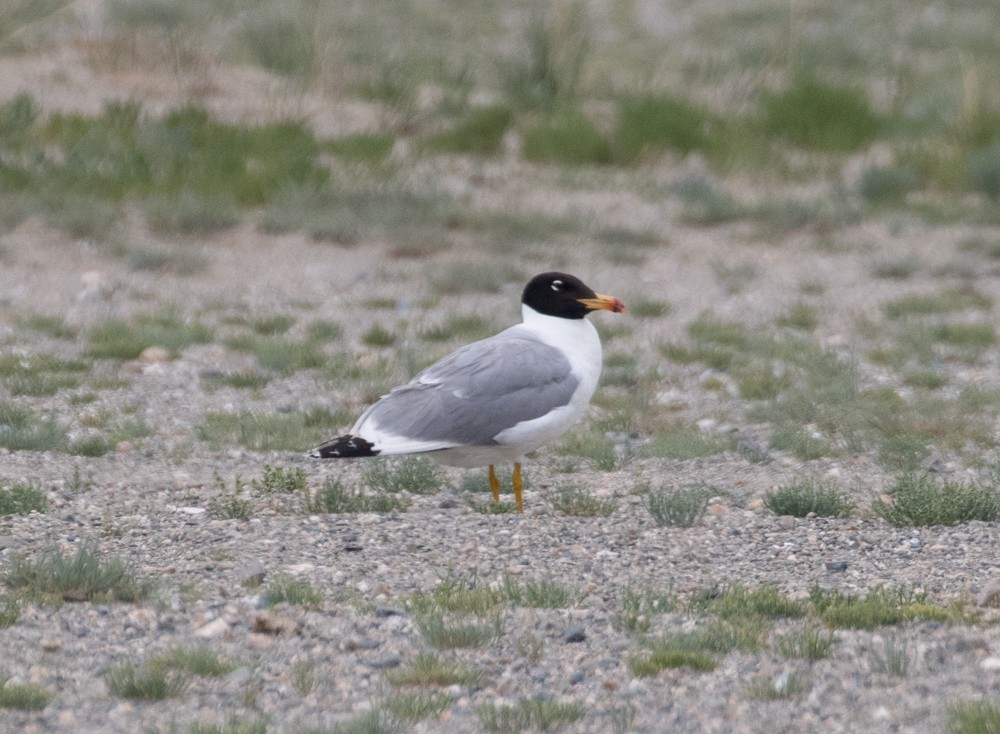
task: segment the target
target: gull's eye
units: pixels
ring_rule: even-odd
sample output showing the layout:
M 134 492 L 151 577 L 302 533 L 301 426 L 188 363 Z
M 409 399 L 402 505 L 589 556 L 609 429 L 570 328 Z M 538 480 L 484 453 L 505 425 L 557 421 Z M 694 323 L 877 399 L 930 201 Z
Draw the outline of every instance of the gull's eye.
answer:
M 554 280 L 551 285 L 552 290 L 558 292 L 562 290 L 563 284 L 562 280 Z

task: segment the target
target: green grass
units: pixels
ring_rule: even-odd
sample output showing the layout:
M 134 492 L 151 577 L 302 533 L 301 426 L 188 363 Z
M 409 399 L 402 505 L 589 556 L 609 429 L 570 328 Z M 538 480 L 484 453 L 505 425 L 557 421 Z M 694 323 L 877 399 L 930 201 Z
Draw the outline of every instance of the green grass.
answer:
M 872 507 L 875 513 L 894 526 L 917 526 L 952 525 L 972 520 L 995 521 L 1000 519 L 1000 492 L 996 487 L 954 482 L 947 480 L 938 481 L 926 474 L 907 474 L 899 477 L 888 493 L 892 501 L 875 500 Z
M 716 667 L 717 661 L 711 653 L 705 650 L 697 634 L 674 633 L 661 636 L 650 644 L 646 652 L 628 657 L 626 662 L 631 674 L 637 677 L 654 677 L 664 670 L 684 667 L 699 672 L 711 671 Z
M 464 343 L 474 341 L 493 335 L 497 330 L 492 322 L 475 313 L 454 315 L 442 322 L 421 330 L 419 334 L 420 338 L 432 342 L 443 342 L 451 340 L 460 340 Z
M 647 588 L 641 591 L 626 589 L 622 592 L 622 610 L 615 616 L 615 626 L 625 631 L 633 633 L 646 633 L 652 625 L 652 617 L 656 615 L 676 611 L 678 607 L 677 598 L 672 594 Z
M 606 498 L 595 497 L 587 490 L 581 487 L 564 485 L 557 488 L 554 493 L 550 495 L 550 502 L 554 510 L 564 515 L 579 517 L 607 517 L 613 514 L 618 506 L 618 501 L 614 497 Z
M 0 401 L 0 447 L 15 451 L 51 451 L 64 450 L 67 443 L 66 433 L 56 422 L 53 416 L 41 417 L 27 408 L 10 401 Z
M 789 515 L 797 517 L 805 517 L 811 513 L 824 517 L 850 517 L 855 506 L 841 495 L 835 487 L 829 486 L 808 479 L 794 482 L 780 487 L 775 491 L 767 493 L 764 498 L 765 506 L 777 515 Z
M 130 662 L 124 662 L 109 668 L 105 673 L 105 681 L 111 693 L 120 698 L 144 701 L 159 701 L 180 696 L 185 692 L 190 682 L 190 677 L 181 671 L 171 669 L 161 666 L 140 665 Z
M 626 454 L 618 450 L 614 443 L 602 433 L 595 432 L 573 431 L 556 448 L 556 452 L 562 455 L 582 458 L 595 470 L 607 472 L 614 471 L 627 463 L 630 457 Z
M 480 704 L 476 709 L 480 724 L 485 731 L 503 734 L 516 734 L 525 730 L 542 731 L 554 730 L 584 718 L 585 710 L 582 705 L 574 702 L 564 703 L 546 699 L 523 699 L 513 705 L 498 705 L 491 703 Z
M 139 317 L 130 322 L 114 319 L 107 320 L 91 329 L 88 335 L 89 345 L 86 351 L 87 356 L 97 359 L 129 360 L 138 358 L 142 351 L 151 346 L 165 347 L 175 355 L 190 344 L 210 342 L 213 337 L 213 330 L 199 322 L 186 320 L 177 314 L 169 311 L 161 314 Z
M 77 331 L 66 323 L 65 318 L 39 313 L 28 313 L 16 318 L 15 322 L 20 328 L 39 333 L 61 340 L 71 340 L 75 338 Z
M 394 332 L 390 331 L 378 324 L 375 324 L 366 331 L 362 336 L 362 341 L 365 345 L 375 347 L 389 347 L 395 344 L 398 338 Z
M 465 153 L 483 156 L 491 156 L 501 152 L 503 137 L 513 120 L 512 110 L 503 106 L 489 106 L 470 110 L 467 114 L 454 128 L 437 134 L 428 141 L 428 147 L 432 150 L 440 152 Z
M 0 516 L 16 514 L 25 515 L 33 512 L 44 513 L 47 508 L 47 500 L 45 492 L 39 487 L 32 483 L 18 483 L 4 487 L 0 487 Z
M 638 318 L 659 318 L 667 315 L 672 308 L 668 302 L 643 296 L 637 296 L 628 300 L 627 306 L 631 315 Z
M 271 577 L 265 587 L 263 594 L 265 603 L 269 606 L 275 606 L 282 603 L 293 605 L 312 607 L 318 607 L 323 603 L 324 595 L 321 591 L 315 588 L 307 581 L 299 581 L 286 574 L 279 573 Z
M 215 483 L 220 492 L 219 496 L 210 501 L 209 507 L 213 514 L 225 519 L 236 520 L 247 520 L 252 517 L 255 503 L 247 496 L 246 487 L 239 476 L 235 477 L 233 489 L 229 492 L 221 475 L 215 474 Z
M 873 205 L 897 205 L 902 203 L 908 193 L 918 188 L 920 183 L 919 173 L 911 166 L 907 165 L 900 166 L 892 165 L 888 166 L 874 165 L 865 169 L 859 182 L 859 192 L 864 200 Z
M 671 491 L 661 490 L 651 492 L 647 501 L 647 508 L 654 520 L 658 526 L 681 527 L 690 527 L 698 523 L 704 515 L 707 508 L 708 500 L 714 493 L 711 489 L 704 487 L 689 487 Z
M 834 633 L 829 630 L 825 630 L 814 624 L 808 624 L 802 629 L 791 630 L 776 639 L 776 648 L 779 653 L 789 658 L 800 658 L 808 660 L 819 660 L 829 656 L 835 643 Z
M 308 491 L 307 483 L 304 469 L 300 467 L 289 467 L 273 466 L 265 463 L 262 468 L 262 476 L 260 480 L 251 480 L 251 489 L 257 494 L 291 494 Z
M 264 334 L 246 334 L 225 339 L 226 348 L 253 354 L 262 368 L 287 375 L 300 370 L 322 367 L 326 361 L 320 345 L 313 341 L 296 340 L 282 335 Z
M 993 202 L 1000 200 L 1000 139 L 987 147 L 971 152 L 968 157 L 968 168 L 970 185 L 972 189 L 982 194 L 989 200 Z
M 808 690 L 808 686 L 801 674 L 794 672 L 780 674 L 773 678 L 756 678 L 747 685 L 747 697 L 758 700 L 769 701 L 780 700 L 794 697 L 803 694 Z
M 984 310 L 992 307 L 992 298 L 970 287 L 944 288 L 936 294 L 919 294 L 904 296 L 883 304 L 883 311 L 888 319 L 899 319 L 912 316 L 935 315 L 967 310 Z
M 216 653 L 206 648 L 200 647 L 174 647 L 165 653 L 153 656 L 147 660 L 147 665 L 154 669 L 174 670 L 196 676 L 216 678 L 224 676 L 236 669 L 235 664 L 221 657 Z
M 29 355 L 10 354 L 0 357 L 0 382 L 12 396 L 42 396 L 53 395 L 61 390 L 73 388 L 80 385 L 83 375 L 91 369 L 91 364 L 80 360 L 64 360 L 49 354 L 41 354 Z
M 322 488 L 306 502 L 306 511 L 312 513 L 405 512 L 410 504 L 409 499 L 401 495 L 383 492 L 366 493 L 360 488 L 347 488 L 338 479 L 327 479 Z
M 5 679 L 0 679 L 0 709 L 9 709 L 27 711 L 39 711 L 44 709 L 54 696 L 40 685 L 12 683 Z
M 666 96 L 644 96 L 624 99 L 619 103 L 617 132 L 615 140 L 615 151 L 617 158 L 626 163 L 635 163 L 647 157 L 669 151 L 685 154 L 695 150 L 710 151 L 715 143 L 714 136 L 708 131 L 714 122 L 709 112 L 696 104 L 682 98 Z
M 238 389 L 261 390 L 272 380 L 271 375 L 252 370 L 247 370 L 238 372 L 214 373 L 202 376 L 202 380 L 207 389 L 213 390 L 224 386 Z
M 428 460 L 417 457 L 405 457 L 401 459 L 375 460 L 369 462 L 364 472 L 363 479 L 366 486 L 374 491 L 392 493 L 404 492 L 421 495 L 438 493 L 447 486 L 444 472 Z
M 438 717 L 451 706 L 452 701 L 450 697 L 444 693 L 437 691 L 429 691 L 418 690 L 403 692 L 395 692 L 386 697 L 380 704 L 395 720 L 402 722 L 415 722 L 434 717 Z
M 14 625 L 20 617 L 20 608 L 16 598 L 10 595 L 4 595 L 0 604 L 0 630 Z
M 492 615 L 505 600 L 505 590 L 481 583 L 475 575 L 465 576 L 449 572 L 440 580 L 431 593 L 417 592 L 407 602 L 409 608 L 418 614 L 439 610 L 465 615 L 486 616 Z
M 149 598 L 155 588 L 152 581 L 141 577 L 124 561 L 116 556 L 103 557 L 93 545 L 82 543 L 73 555 L 66 556 L 54 546 L 48 546 L 41 550 L 34 561 L 22 556 L 14 556 L 4 577 L 7 587 L 26 596 L 43 600 L 103 602 L 115 601 L 136 603 Z
M 781 315 L 776 320 L 777 325 L 798 329 L 810 332 L 814 330 L 819 322 L 819 314 L 817 308 L 807 303 L 796 303 L 791 306 Z
M 834 86 L 807 75 L 800 75 L 783 91 L 764 95 L 761 100 L 761 125 L 768 135 L 786 139 L 803 147 L 822 151 L 845 152 L 856 150 L 879 134 L 884 123 L 873 110 L 866 93 L 861 88 Z
M 1000 702 L 982 701 L 962 701 L 948 705 L 948 715 L 947 730 L 948 734 L 997 734 L 1000 730 Z
M 871 659 L 872 669 L 876 672 L 904 679 L 908 674 L 913 661 L 913 657 L 910 651 L 909 644 L 906 638 L 889 635 L 882 638 L 882 650 L 875 649 L 871 651 Z
M 339 137 L 326 143 L 326 147 L 337 156 L 348 160 L 364 162 L 373 165 L 382 163 L 392 151 L 395 139 L 391 133 L 361 133 Z
M 720 454 L 730 446 L 731 442 L 720 436 L 708 435 L 694 427 L 676 424 L 658 431 L 651 436 L 648 444 L 642 450 L 643 455 L 659 458 L 665 458 L 687 460 Z
M 509 604 L 520 607 L 554 609 L 572 607 L 580 600 L 581 594 L 555 581 L 549 580 L 534 581 L 530 580 L 518 583 L 510 576 L 505 576 L 503 592 Z
M 519 49 L 514 61 L 501 68 L 507 94 L 517 105 L 531 109 L 545 109 L 568 104 L 576 98 L 587 59 L 590 55 L 592 32 L 587 15 L 578 6 L 558 11 L 537 6 L 523 16 L 523 27 L 518 28 L 517 37 L 523 40 L 524 47 Z
M 721 586 L 713 586 L 694 594 L 689 602 L 691 609 L 704 613 L 711 613 L 723 620 L 738 622 L 755 617 L 767 619 L 795 619 L 804 616 L 807 611 L 807 604 L 786 597 L 775 586 L 765 585 L 752 589 L 738 584 Z
M 283 121 L 254 127 L 213 121 L 204 110 L 190 105 L 156 118 L 144 114 L 138 103 L 111 101 L 97 117 L 65 112 L 31 117 L 22 137 L 5 139 L 5 151 L 17 144 L 20 154 L 7 168 L 19 190 L 50 197 L 54 200 L 87 202 L 74 208 L 92 222 L 95 212 L 112 209 L 121 200 L 144 204 L 154 228 L 187 233 L 207 231 L 236 222 L 239 208 L 262 205 L 280 188 L 292 184 L 326 185 L 328 170 L 318 163 L 318 145 L 305 124 Z M 52 209 L 65 222 L 65 214 L 53 205 Z
M 418 630 L 428 644 L 438 649 L 480 648 L 488 646 L 496 642 L 502 634 L 502 621 L 498 614 L 482 620 L 476 619 L 471 620 L 447 614 L 439 609 L 431 609 L 415 616 L 414 620 Z
M 252 451 L 305 451 L 328 437 L 329 425 L 336 425 L 336 417 L 323 411 L 297 412 L 270 414 L 260 414 L 245 411 L 238 413 L 207 413 L 196 432 L 197 437 L 217 449 L 240 446 Z
M 834 629 L 849 629 L 870 630 L 885 626 L 893 626 L 910 621 L 962 621 L 964 611 L 958 608 L 949 609 L 927 602 L 925 594 L 917 594 L 904 589 L 891 589 L 879 588 L 862 597 L 846 595 L 838 591 L 827 591 L 814 587 L 810 593 L 810 602 L 824 624 Z
M 604 164 L 611 163 L 613 155 L 612 146 L 602 135 L 593 123 L 583 113 L 576 111 L 566 111 L 559 113 L 524 131 L 523 155 L 527 160 L 539 162 L 565 164 L 563 165 Z
M 444 687 L 452 685 L 470 686 L 476 684 L 480 679 L 481 675 L 476 669 L 461 661 L 447 659 L 436 653 L 424 652 L 395 669 L 387 670 L 385 675 L 389 683 L 395 686 Z

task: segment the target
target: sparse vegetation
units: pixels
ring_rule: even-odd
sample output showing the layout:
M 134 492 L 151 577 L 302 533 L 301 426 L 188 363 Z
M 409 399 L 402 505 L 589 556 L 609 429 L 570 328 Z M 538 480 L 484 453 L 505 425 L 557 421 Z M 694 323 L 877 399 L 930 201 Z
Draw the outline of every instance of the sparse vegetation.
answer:
M 995 703 L 990 701 L 965 701 L 952 704 L 948 709 L 948 734 L 996 734 L 1000 729 L 1000 702 Z
M 476 708 L 480 723 L 485 731 L 506 734 L 513 734 L 528 729 L 546 731 L 575 722 L 583 717 L 585 712 L 582 706 L 576 703 L 563 703 L 546 699 L 523 700 L 515 705 L 497 705 L 489 703 L 482 704 Z
M 947 480 L 939 481 L 926 474 L 907 474 L 899 477 L 888 493 L 889 501 L 879 499 L 873 502 L 873 510 L 881 517 L 895 526 L 917 526 L 950 525 L 971 520 L 995 521 L 1000 518 L 1000 492 L 995 487 L 959 483 Z
M 382 492 L 368 493 L 359 488 L 347 488 L 338 479 L 328 479 L 320 490 L 307 500 L 306 509 L 309 513 L 344 513 L 367 512 L 404 512 L 409 506 L 409 499 L 398 494 Z
M 421 495 L 439 492 L 446 486 L 444 473 L 437 466 L 422 458 L 414 457 L 405 457 L 400 459 L 390 460 L 373 460 L 364 473 L 364 481 L 367 486 L 377 492 L 397 493 L 404 492 Z
M 479 672 L 465 663 L 447 659 L 436 653 L 421 653 L 407 663 L 386 672 L 386 678 L 394 686 L 444 687 L 455 684 L 465 686 L 474 684 L 480 677 Z
M 307 581 L 300 581 L 286 574 L 279 573 L 270 577 L 264 589 L 264 598 L 267 605 L 272 606 L 284 603 L 294 605 L 317 607 L 323 602 L 324 595 L 320 590 L 315 588 Z
M 5 487 L 0 487 L 0 515 L 18 514 L 24 515 L 33 512 L 45 513 L 47 506 L 47 499 L 45 493 L 36 485 L 32 483 L 16 483 Z
M 138 665 L 132 662 L 123 662 L 108 669 L 105 674 L 105 681 L 112 694 L 122 698 L 137 700 L 156 701 L 181 696 L 190 684 L 190 677 L 182 671 L 175 670 L 161 665 Z
M 138 602 L 148 598 L 153 591 L 153 582 L 140 577 L 127 563 L 115 556 L 103 557 L 93 545 L 81 543 L 73 555 L 66 556 L 55 546 L 49 545 L 40 552 L 34 561 L 22 556 L 14 556 L 4 578 L 7 587 L 33 598 L 58 602 L 109 601 Z
M 39 711 L 44 709 L 54 696 L 44 688 L 38 685 L 32 684 L 13 683 L 8 680 L 0 680 L 0 709 L 10 709 L 26 711 Z
M 659 490 L 651 492 L 648 498 L 647 508 L 658 526 L 690 527 L 699 522 L 704 515 L 707 508 L 709 498 L 713 495 L 712 491 L 705 487 L 688 487 L 671 491 Z
M 565 485 L 558 488 L 550 498 L 551 505 L 556 511 L 568 516 L 587 517 L 607 517 L 614 513 L 618 506 L 618 501 L 614 497 L 604 498 L 595 497 L 588 490 L 575 486 Z

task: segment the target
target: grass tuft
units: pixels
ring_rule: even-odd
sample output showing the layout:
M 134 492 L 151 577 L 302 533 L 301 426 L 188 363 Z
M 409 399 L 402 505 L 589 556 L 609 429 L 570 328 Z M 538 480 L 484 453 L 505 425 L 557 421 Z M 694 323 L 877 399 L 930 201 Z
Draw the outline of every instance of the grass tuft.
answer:
M 584 488 L 573 486 L 560 486 L 550 498 L 553 509 L 564 515 L 579 517 L 606 517 L 612 515 L 618 507 L 618 501 L 614 498 L 599 498 L 592 496 L 590 492 Z
M 788 515 L 798 517 L 805 517 L 811 513 L 824 517 L 834 517 L 841 518 L 848 517 L 852 514 L 854 507 L 852 503 L 841 496 L 834 487 L 814 482 L 811 478 L 782 486 L 776 491 L 767 493 L 764 498 L 765 506 L 777 515 Z
M 86 352 L 88 356 L 99 359 L 129 360 L 137 358 L 146 347 L 157 346 L 165 347 L 175 354 L 185 347 L 195 343 L 205 343 L 212 340 L 213 334 L 211 329 L 197 321 L 186 321 L 176 314 L 168 312 L 162 314 L 137 318 L 134 323 L 113 319 L 95 327 L 88 333 L 90 345 Z
M 396 460 L 377 460 L 370 462 L 363 475 L 366 486 L 378 492 L 396 493 L 405 491 L 413 494 L 424 495 L 437 493 L 446 487 L 446 477 L 441 469 L 427 460 L 417 457 L 407 457 Z
M 187 688 L 190 682 L 190 677 L 181 671 L 174 670 L 158 665 L 145 665 L 139 666 L 131 662 L 125 662 L 106 670 L 105 681 L 112 694 L 121 698 L 148 701 L 158 701 L 180 696 Z
M 835 643 L 833 631 L 825 631 L 814 624 L 809 624 L 804 629 L 790 631 L 779 637 L 776 644 L 777 650 L 786 657 L 799 658 L 810 660 L 816 660 L 825 658 L 829 656 Z
M 20 590 L 31 597 L 64 601 L 106 601 L 139 602 L 149 597 L 153 590 L 153 582 L 139 577 L 129 565 L 116 556 L 102 558 L 96 548 L 83 542 L 73 556 L 65 556 L 53 546 L 43 549 L 35 562 L 20 556 L 14 556 L 5 577 L 5 582 L 9 589 Z
M 917 526 L 952 525 L 970 520 L 995 521 L 1000 518 L 1000 493 L 994 486 L 980 486 L 973 484 L 963 484 L 946 480 L 939 482 L 929 475 L 907 474 L 899 477 L 888 493 L 891 501 L 876 500 L 873 504 L 874 512 L 894 526 Z
M 805 147 L 825 151 L 842 152 L 855 150 L 878 135 L 884 123 L 872 109 L 866 93 L 861 89 L 831 85 L 810 76 L 803 75 L 796 78 L 785 91 L 765 95 L 761 102 L 763 128 L 767 134 L 786 138 Z
M 965 701 L 954 703 L 948 707 L 948 719 L 947 730 L 948 734 L 997 734 L 1000 730 L 1000 702 L 980 701 Z
M 503 734 L 516 734 L 525 730 L 546 731 L 564 726 L 583 718 L 585 711 L 581 705 L 575 702 L 563 703 L 547 699 L 525 699 L 514 705 L 498 705 L 491 703 L 485 703 L 478 705 L 476 710 L 482 727 L 485 731 Z
M 0 487 L 0 516 L 13 514 L 26 515 L 32 512 L 45 513 L 47 506 L 47 499 L 45 493 L 38 487 L 32 483 L 19 483 L 4 487 Z
M 509 108 L 501 106 L 490 106 L 471 110 L 466 117 L 453 129 L 437 134 L 429 140 L 428 145 L 432 150 L 457 153 L 465 153 L 484 156 L 496 155 L 501 150 L 503 138 L 513 119 L 513 114 Z
M 703 487 L 690 487 L 671 491 L 662 490 L 651 492 L 648 499 L 647 507 L 657 525 L 675 527 L 690 527 L 698 523 L 704 515 L 707 508 L 708 500 L 713 493 L 710 489 Z
M 612 147 L 588 118 L 579 111 L 567 111 L 556 114 L 525 132 L 523 154 L 527 160 L 570 165 L 597 164 L 609 164 L 612 160 Z
M 916 593 L 903 589 L 892 590 L 883 588 L 876 589 L 864 597 L 856 597 L 836 591 L 826 591 L 814 586 L 810 593 L 810 602 L 825 624 L 833 629 L 858 629 L 869 630 L 884 626 L 893 626 L 909 621 L 959 621 L 963 612 L 959 609 L 948 609 L 926 602 L 926 594 Z
M 269 606 L 275 606 L 282 603 L 310 607 L 317 607 L 323 603 L 324 595 L 320 590 L 316 589 L 307 581 L 299 581 L 286 574 L 279 573 L 270 578 L 264 590 L 264 601 Z
M 53 695 L 40 686 L 33 684 L 23 684 L 0 680 L 0 709 L 10 709 L 28 711 L 39 711 L 44 709 L 52 699 Z
M 460 661 L 446 659 L 435 653 L 424 652 L 418 655 L 412 660 L 397 668 L 386 671 L 386 679 L 395 686 L 443 687 L 453 685 L 472 686 L 480 680 L 480 673 L 474 668 Z
M 346 488 L 338 479 L 327 479 L 322 488 L 306 502 L 306 510 L 310 513 L 320 513 L 397 512 L 404 512 L 410 505 L 409 499 L 404 496 L 384 492 L 366 493 L 359 488 L 353 489 Z

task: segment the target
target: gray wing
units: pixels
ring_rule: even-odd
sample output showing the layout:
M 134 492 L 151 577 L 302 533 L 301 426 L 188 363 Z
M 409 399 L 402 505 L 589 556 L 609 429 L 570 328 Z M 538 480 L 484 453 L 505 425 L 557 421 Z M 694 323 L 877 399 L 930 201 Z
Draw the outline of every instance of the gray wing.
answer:
M 495 445 L 494 436 L 518 423 L 540 417 L 554 409 L 568 404 L 579 382 L 572 372 L 569 362 L 562 352 L 529 334 L 520 334 L 508 330 L 491 338 L 462 347 L 421 372 L 409 383 L 393 390 L 370 408 L 359 422 L 359 426 L 372 419 L 380 430 L 420 441 L 439 441 L 468 445 Z

